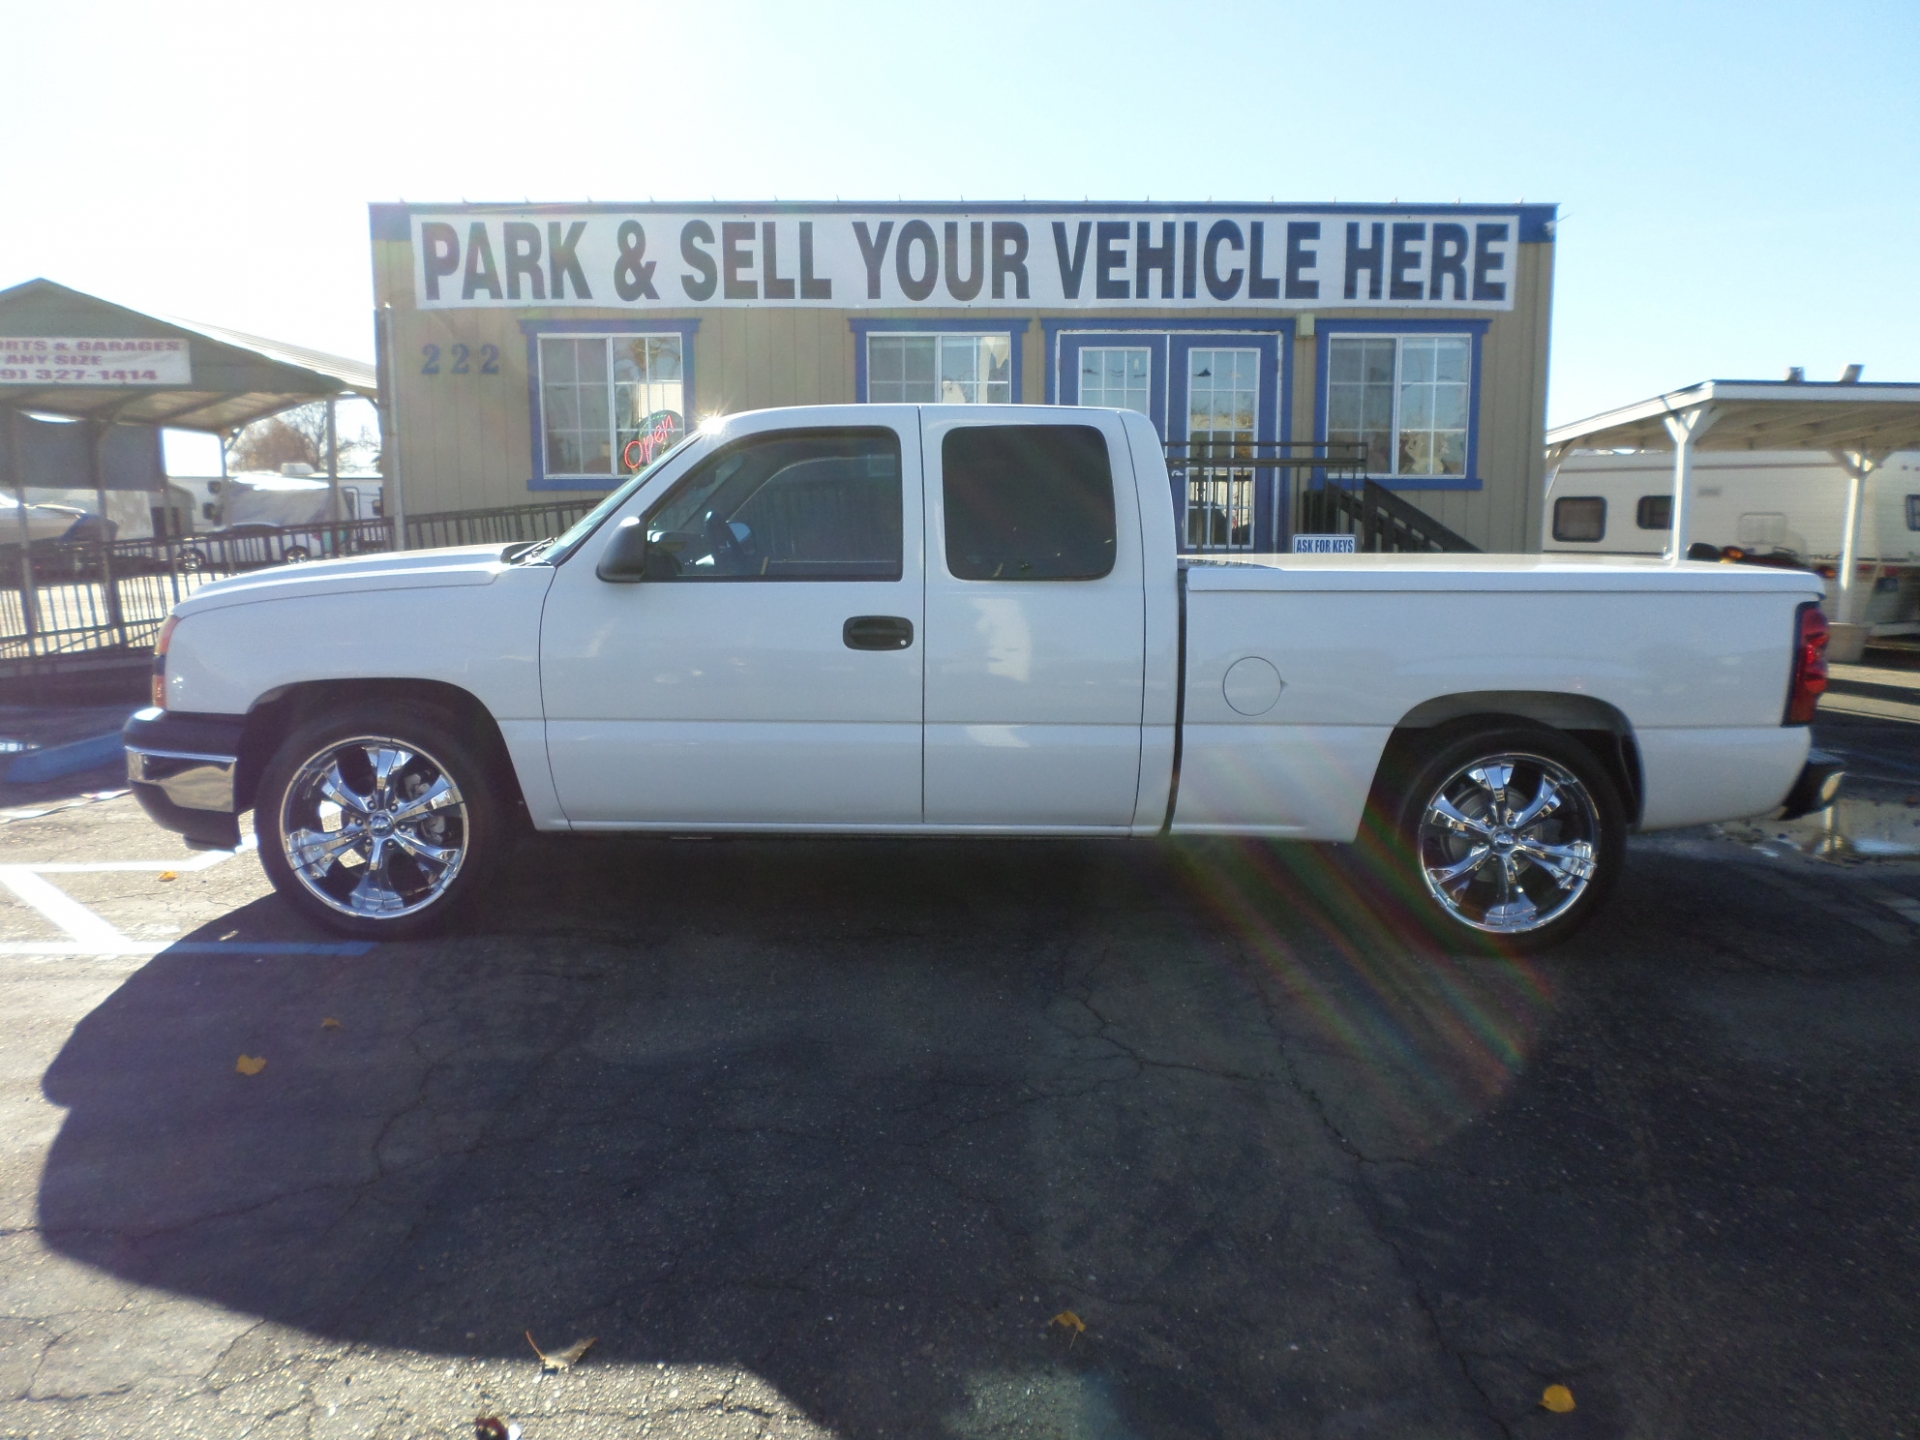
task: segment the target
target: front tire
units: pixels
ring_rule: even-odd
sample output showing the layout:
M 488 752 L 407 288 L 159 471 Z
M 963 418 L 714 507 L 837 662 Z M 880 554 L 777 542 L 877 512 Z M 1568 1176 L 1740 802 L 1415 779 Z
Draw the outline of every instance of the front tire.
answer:
M 403 939 L 435 930 L 481 890 L 504 837 L 503 811 L 489 769 L 451 715 L 423 706 L 357 706 L 308 721 L 287 737 L 263 770 L 256 801 L 256 837 L 266 874 L 282 897 L 305 916 L 339 933 L 367 939 Z
M 1398 788 L 1392 822 L 1394 855 L 1428 921 L 1443 936 L 1501 950 L 1540 951 L 1564 942 L 1592 918 L 1616 882 L 1625 856 L 1626 813 L 1616 785 L 1590 751 L 1576 739 L 1545 727 L 1513 725 L 1439 736 L 1413 755 L 1409 778 Z

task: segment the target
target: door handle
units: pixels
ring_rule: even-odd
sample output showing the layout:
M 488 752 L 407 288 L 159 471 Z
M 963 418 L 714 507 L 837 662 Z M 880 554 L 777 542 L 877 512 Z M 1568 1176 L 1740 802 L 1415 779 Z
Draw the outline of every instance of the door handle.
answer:
M 850 617 L 843 625 L 843 642 L 849 649 L 878 651 L 901 650 L 911 647 L 913 639 L 913 626 L 911 621 L 903 617 L 876 615 Z

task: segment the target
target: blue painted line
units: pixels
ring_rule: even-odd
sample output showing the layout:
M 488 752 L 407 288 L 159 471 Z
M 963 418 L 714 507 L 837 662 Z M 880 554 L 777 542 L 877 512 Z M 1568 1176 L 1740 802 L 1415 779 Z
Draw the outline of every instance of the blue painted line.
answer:
M 164 954 L 261 955 L 329 955 L 354 956 L 366 954 L 373 948 L 373 942 L 312 943 L 287 942 L 199 942 L 183 941 L 167 947 Z
M 124 752 L 121 733 L 115 732 L 61 745 L 27 752 L 16 757 L 8 768 L 5 779 L 10 783 L 34 783 L 60 778 L 102 766 L 120 759 Z

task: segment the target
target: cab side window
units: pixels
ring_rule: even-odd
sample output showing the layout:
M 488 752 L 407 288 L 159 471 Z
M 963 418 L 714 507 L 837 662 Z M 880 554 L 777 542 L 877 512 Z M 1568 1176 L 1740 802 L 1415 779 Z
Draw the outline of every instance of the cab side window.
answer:
M 648 538 L 669 560 L 657 578 L 679 580 L 899 580 L 903 573 L 902 460 L 897 435 L 888 428 L 781 432 L 743 438 L 698 464 L 647 518 Z
M 955 428 L 943 440 L 942 459 L 946 557 L 948 573 L 961 580 L 1086 580 L 1111 574 L 1116 556 L 1116 516 L 1112 473 L 1105 438 L 1097 427 L 1079 425 L 986 425 Z

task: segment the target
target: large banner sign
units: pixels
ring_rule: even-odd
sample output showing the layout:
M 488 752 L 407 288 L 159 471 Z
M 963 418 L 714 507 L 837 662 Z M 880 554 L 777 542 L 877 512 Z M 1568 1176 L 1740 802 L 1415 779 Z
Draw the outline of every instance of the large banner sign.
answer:
M 1521 216 L 1469 212 L 1355 214 L 1351 212 L 1031 213 L 781 211 L 778 215 L 599 210 L 571 215 L 540 211 L 410 216 L 416 303 L 423 308 L 532 305 L 637 309 L 700 306 L 808 306 L 838 308 L 972 307 L 1334 310 L 1400 308 L 1511 309 Z
M 189 342 L 179 339 L 52 337 L 0 337 L 0 383 L 40 386 L 95 386 L 184 385 L 191 382 Z

